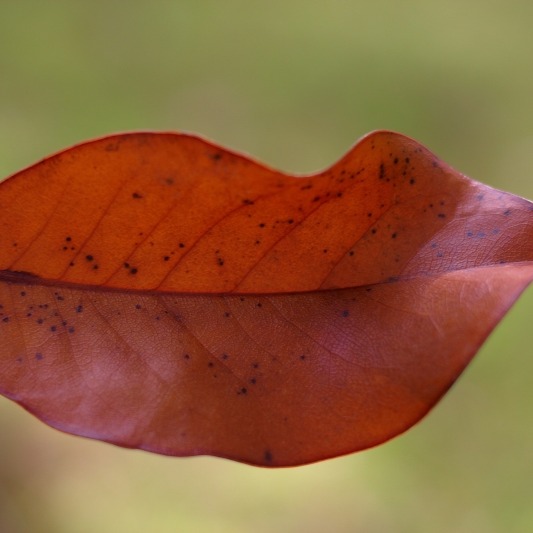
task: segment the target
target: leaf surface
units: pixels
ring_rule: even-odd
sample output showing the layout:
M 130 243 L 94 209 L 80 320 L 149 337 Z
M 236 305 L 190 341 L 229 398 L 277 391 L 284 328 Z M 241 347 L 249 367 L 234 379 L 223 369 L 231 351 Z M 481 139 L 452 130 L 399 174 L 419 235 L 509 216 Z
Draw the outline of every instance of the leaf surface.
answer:
M 155 133 L 122 134 L 88 142 L 50 157 L 0 183 L 0 391 L 54 427 L 75 434 L 170 455 L 211 454 L 263 466 L 298 465 L 363 449 L 390 439 L 416 423 L 451 386 L 499 320 L 533 278 L 533 203 L 464 178 L 412 139 L 390 132 L 377 132 L 364 137 L 343 159 L 319 174 L 297 177 L 281 173 L 191 135 Z

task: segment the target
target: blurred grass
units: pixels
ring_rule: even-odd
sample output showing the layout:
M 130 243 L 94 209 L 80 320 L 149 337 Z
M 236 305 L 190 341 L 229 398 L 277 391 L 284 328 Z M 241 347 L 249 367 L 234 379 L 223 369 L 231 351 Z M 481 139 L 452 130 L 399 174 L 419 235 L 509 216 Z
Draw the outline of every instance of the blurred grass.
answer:
M 258 2 L 242 1 L 65 1 L 9 0 L 0 4 L 0 176 L 6 176 L 54 151 L 95 136 L 132 129 L 193 131 L 285 170 L 305 173 L 323 168 L 341 156 L 361 135 L 378 128 L 394 129 L 418 139 L 460 171 L 483 182 L 531 198 L 533 158 L 533 4 L 525 1 L 456 1 L 441 2 L 376 0 L 372 2 L 296 0 Z M 298 469 L 267 471 L 211 458 L 169 459 L 66 436 L 46 427 L 6 400 L 0 399 L 0 531 L 7 533 L 164 532 L 323 532 L 521 532 L 533 529 L 533 433 L 531 425 L 533 359 L 529 326 L 533 315 L 533 295 L 530 290 L 516 305 L 445 400 L 422 423 L 402 437 L 374 450 Z

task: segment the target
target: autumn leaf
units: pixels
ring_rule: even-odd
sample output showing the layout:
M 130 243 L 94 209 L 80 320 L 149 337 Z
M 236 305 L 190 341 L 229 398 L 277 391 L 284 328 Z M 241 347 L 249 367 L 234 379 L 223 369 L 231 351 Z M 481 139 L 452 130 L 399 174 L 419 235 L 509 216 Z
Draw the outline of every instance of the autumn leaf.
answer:
M 0 183 L 0 391 L 50 425 L 64 431 L 121 445 L 177 456 L 209 454 L 263 466 L 299 465 L 364 449 L 396 436 L 421 419 L 452 385 L 499 320 L 533 278 L 533 203 L 465 178 L 413 140 L 392 132 L 376 132 L 365 137 L 343 158 L 321 174 L 299 177 L 286 175 L 191 135 L 136 132 L 90 141 L 50 157 Z

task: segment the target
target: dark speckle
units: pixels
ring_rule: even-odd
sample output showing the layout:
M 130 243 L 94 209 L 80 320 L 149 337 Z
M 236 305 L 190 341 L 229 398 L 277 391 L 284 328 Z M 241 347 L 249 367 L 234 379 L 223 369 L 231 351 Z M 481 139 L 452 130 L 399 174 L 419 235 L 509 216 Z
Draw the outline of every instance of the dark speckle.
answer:
M 54 325 L 50 327 L 50 331 L 52 332 L 56 332 L 57 330 L 57 326 Z
M 138 270 L 137 268 L 131 268 L 130 270 L 130 274 L 134 275 L 137 274 Z
M 178 248 L 184 248 L 185 246 L 185 244 L 181 242 L 180 242 L 178 246 L 180 247 Z
M 505 216 L 509 216 L 511 213 L 511 211 L 512 210 L 508 209 L 503 213 Z
M 392 233 L 391 237 L 393 238 L 391 239 L 396 239 L 397 237 L 397 233 L 395 232 L 396 233 Z
M 143 196 L 137 192 L 135 192 L 132 194 L 132 198 L 136 199 L 140 199 L 144 197 Z
M 446 214 L 442 213 L 439 213 L 437 216 L 442 219 L 446 218 Z
M 409 181 L 409 182 L 411 185 L 415 184 L 416 180 L 413 178 L 412 177 Z
M 37 352 L 35 355 L 36 360 L 42 360 L 44 357 L 42 353 L 41 352 Z
M 78 305 L 76 308 L 76 312 L 78 313 L 82 313 L 83 311 L 83 307 L 82 305 Z
M 259 222 L 258 227 L 263 228 L 264 228 L 266 224 L 264 223 L 260 223 Z
M 302 354 L 304 355 L 300 355 L 300 360 L 302 360 L 302 361 L 306 359 L 306 355 Z
M 264 458 L 265 462 L 270 463 L 274 462 L 273 461 L 273 456 L 271 451 L 267 449 L 264 453 Z
M 89 254 L 90 255 L 86 255 L 86 260 L 90 262 L 94 260 L 94 257 L 93 256 Z
M 343 310 L 342 312 L 342 316 L 344 317 L 348 317 L 350 313 L 349 314 L 349 310 Z
M 139 304 L 136 304 L 135 307 L 138 311 L 140 309 L 143 307 Z

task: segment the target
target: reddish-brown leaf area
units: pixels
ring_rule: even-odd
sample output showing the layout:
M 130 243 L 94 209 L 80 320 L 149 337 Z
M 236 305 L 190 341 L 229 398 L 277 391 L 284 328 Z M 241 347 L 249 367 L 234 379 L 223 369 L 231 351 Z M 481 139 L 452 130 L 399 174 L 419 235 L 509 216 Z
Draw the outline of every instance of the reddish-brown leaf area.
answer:
M 485 186 L 457 173 L 416 142 L 393 132 L 378 132 L 366 137 L 333 167 L 313 176 L 295 177 L 271 169 L 195 137 L 177 134 L 135 133 L 95 140 L 56 154 L 0 184 L 0 391 L 51 425 L 71 433 L 171 455 L 211 454 L 263 466 L 297 465 L 359 450 L 390 439 L 418 421 L 453 383 L 501 317 L 533 279 L 533 203 Z

